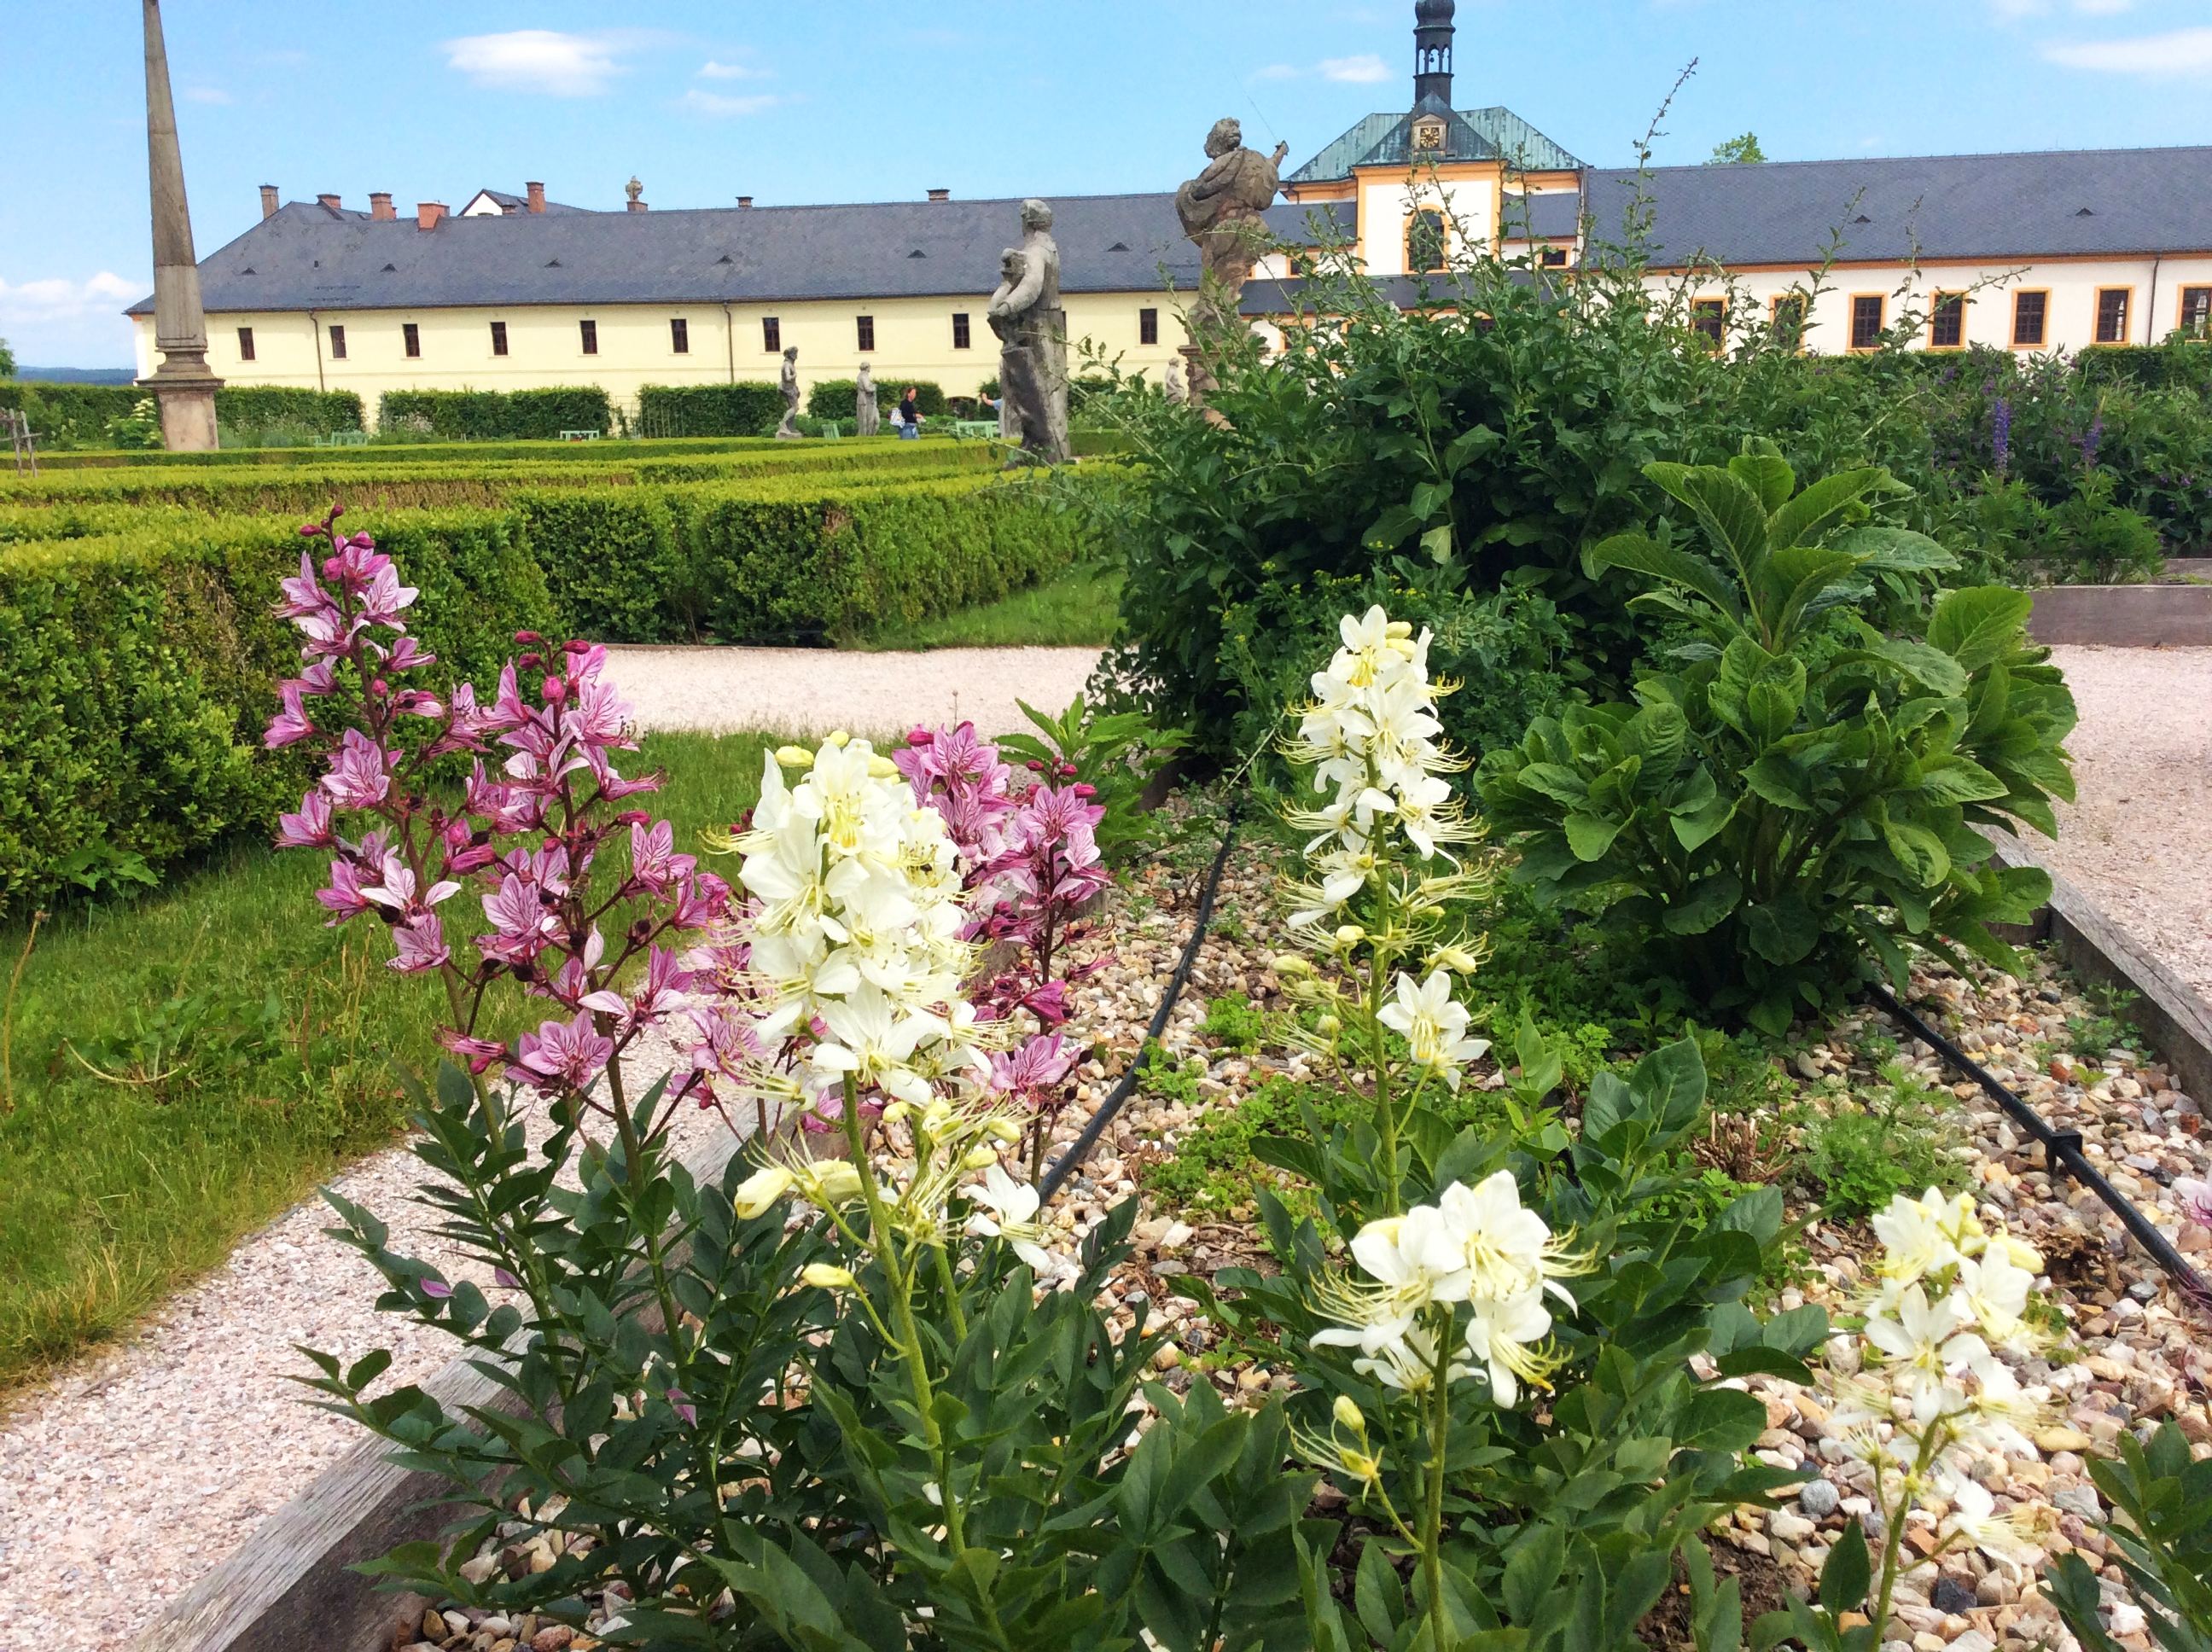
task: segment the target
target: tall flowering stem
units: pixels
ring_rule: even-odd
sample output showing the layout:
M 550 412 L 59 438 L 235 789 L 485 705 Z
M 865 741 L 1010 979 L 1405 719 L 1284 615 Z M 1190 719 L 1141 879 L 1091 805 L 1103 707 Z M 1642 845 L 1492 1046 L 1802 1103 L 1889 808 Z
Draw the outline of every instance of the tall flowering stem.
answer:
M 1040 1031 L 992 1059 L 991 1087 L 1030 1113 L 1028 1151 L 1031 1180 L 1038 1177 L 1052 1121 L 1069 1098 L 1068 1079 L 1080 1052 L 1060 1031 L 1070 1014 L 1067 989 L 1111 962 L 1103 954 L 1071 969 L 1065 963 L 1070 949 L 1091 933 L 1085 914 L 1110 881 L 1094 835 L 1105 813 L 1089 785 L 1071 784 L 1073 768 L 1030 778 L 1004 761 L 994 745 L 981 741 L 971 722 L 947 729 L 916 728 L 892 760 L 920 803 L 937 811 L 954 843 L 967 891 L 968 938 L 987 947 L 1014 944 L 1012 963 L 979 983 L 973 995 L 981 1018 L 1001 1023 L 1024 1010 L 1035 1017 Z
M 2040 1552 L 2014 1519 L 1997 1515 L 1991 1494 L 1968 1472 L 1974 1456 L 1996 1449 L 2027 1455 L 2048 1406 L 2047 1390 L 2023 1387 L 2000 1356 L 2031 1354 L 2039 1342 L 2023 1318 L 2043 1260 L 2032 1247 L 1979 1219 L 1971 1197 L 1947 1197 L 1931 1187 L 1918 1200 L 1900 1193 L 1872 1222 L 1884 1248 L 1859 1333 L 1872 1376 L 1844 1385 L 1838 1417 L 1854 1455 L 1871 1467 L 1887 1530 L 1869 1614 L 1876 1643 L 1884 1639 L 1903 1565 L 1902 1537 L 1909 1513 L 1922 1502 L 1940 1497 L 1946 1507 L 1929 1562 L 1962 1546 L 1978 1548 L 1992 1561 L 2025 1573 L 2040 1563 Z
M 658 787 L 658 777 L 625 778 L 612 754 L 635 749 L 625 707 L 604 677 L 605 651 L 578 641 L 555 646 L 524 632 L 488 706 L 468 683 L 438 695 L 406 682 L 435 661 L 406 630 L 416 593 L 366 533 L 342 534 L 338 509 L 301 531 L 310 542 L 276 610 L 302 635 L 302 673 L 279 686 L 280 710 L 264 737 L 270 749 L 307 744 L 325 753 L 325 774 L 281 823 L 278 846 L 331 852 L 330 884 L 316 896 L 335 926 L 361 919 L 386 927 L 394 972 L 439 976 L 451 1011 L 440 1042 L 468 1068 L 489 1105 L 489 1076 L 496 1072 L 567 1108 L 602 1114 L 627 1138 L 634 1127 L 623 1092 L 620 1057 L 641 1037 L 678 1016 L 696 975 L 675 948 L 721 918 L 728 889 L 676 849 L 671 824 L 623 805 Z M 549 1014 L 511 1046 L 487 1034 L 495 990 L 504 986 L 544 1003 Z M 473 892 L 486 929 L 465 939 L 447 932 L 450 901 Z M 627 848 L 627 866 L 606 869 Z
M 1468 1064 L 1487 1051 L 1488 1041 L 1469 1036 L 1469 1013 L 1454 999 L 1453 980 L 1477 968 L 1484 946 L 1451 910 L 1487 893 L 1487 877 L 1459 858 L 1481 837 L 1445 777 L 1468 765 L 1442 742 L 1436 706 L 1453 686 L 1431 680 L 1426 665 L 1430 639 L 1376 607 L 1340 622 L 1340 645 L 1326 669 L 1311 677 L 1313 695 L 1285 753 L 1328 801 L 1318 807 L 1291 811 L 1290 824 L 1312 835 L 1304 848 L 1307 878 L 1291 884 L 1291 932 L 1304 951 L 1276 961 L 1291 993 L 1321 1011 L 1307 1046 L 1343 1071 L 1363 1065 L 1374 1082 L 1382 1205 L 1387 1215 L 1401 1210 L 1400 1131 L 1426 1084 L 1437 1079 L 1456 1090 Z

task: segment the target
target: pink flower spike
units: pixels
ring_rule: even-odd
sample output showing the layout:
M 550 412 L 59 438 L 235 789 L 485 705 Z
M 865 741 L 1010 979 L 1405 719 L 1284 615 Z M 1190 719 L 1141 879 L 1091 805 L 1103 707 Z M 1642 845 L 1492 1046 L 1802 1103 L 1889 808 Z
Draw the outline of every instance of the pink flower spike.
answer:
M 402 974 L 422 974 L 438 969 L 451 962 L 451 955 L 443 939 L 441 921 L 434 916 L 423 916 L 392 930 L 397 955 L 387 962 L 387 968 Z
M 505 1046 L 495 1041 L 475 1038 L 450 1029 L 442 1029 L 438 1035 L 439 1042 L 449 1053 L 461 1059 L 471 1073 L 479 1075 L 505 1060 L 507 1052 Z
M 304 683 L 289 680 L 279 686 L 280 712 L 270 723 L 264 735 L 264 748 L 276 750 L 312 735 L 316 732 L 302 702 L 307 689 Z
M 521 1036 L 513 1071 L 515 1078 L 545 1093 L 586 1090 L 600 1076 L 615 1049 L 612 1041 L 598 1034 L 587 1016 L 580 1015 L 570 1023 L 546 1020 L 535 1034 L 525 1033 Z
M 330 886 L 317 892 L 316 900 L 334 915 L 329 921 L 333 926 L 371 909 L 372 904 L 362 893 L 361 873 L 350 859 L 341 859 L 331 861 Z
M 363 809 L 384 799 L 390 791 L 389 755 L 357 730 L 347 729 L 342 738 L 341 749 L 332 759 L 331 768 L 321 781 L 323 789 L 340 808 Z

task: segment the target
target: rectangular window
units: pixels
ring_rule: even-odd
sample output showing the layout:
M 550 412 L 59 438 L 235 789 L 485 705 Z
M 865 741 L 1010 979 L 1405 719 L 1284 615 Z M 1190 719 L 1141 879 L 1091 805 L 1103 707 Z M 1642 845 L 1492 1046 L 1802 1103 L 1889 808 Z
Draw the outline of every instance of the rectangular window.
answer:
M 1159 313 L 1156 307 L 1142 307 L 1139 312 L 1139 341 L 1141 345 L 1156 346 L 1159 342 Z
M 1790 293 L 1776 296 L 1771 303 L 1771 328 L 1776 340 L 1786 349 L 1802 349 L 1807 310 L 1807 296 L 1802 293 Z
M 496 357 L 505 357 L 509 354 L 507 323 L 501 321 L 492 321 L 489 325 L 492 354 Z
M 672 353 L 678 354 L 689 354 L 688 319 L 672 319 L 670 323 Z
M 2181 291 L 2179 319 L 2179 330 L 2189 337 L 2203 341 L 2212 336 L 2212 286 L 2184 287 Z
M 1935 349 L 1953 349 L 1964 348 L 1966 295 L 1961 293 L 1939 293 L 1935 294 L 1930 315 L 1929 348 Z
M 1562 247 L 1548 246 L 1542 249 L 1540 256 L 1540 264 L 1543 268 L 1553 269 L 1565 268 L 1568 264 L 1569 256 L 1567 249 Z
M 1881 295 L 1856 295 L 1851 301 L 1850 349 L 1870 350 L 1880 347 L 1885 327 L 1886 298 Z
M 964 350 L 971 348 L 972 343 L 970 316 L 966 313 L 956 313 L 951 316 L 953 349 Z
M 334 324 L 328 327 L 331 355 L 333 360 L 343 360 L 347 358 L 347 351 L 345 329 L 343 325 Z
M 1704 336 L 1712 349 L 1717 350 L 1724 345 L 1726 325 L 1726 300 L 1719 298 L 1694 299 L 1692 307 L 1692 329 Z
M 767 353 L 780 354 L 782 348 L 781 340 L 780 319 L 774 317 L 765 317 L 762 322 L 763 350 Z
M 595 319 L 581 319 L 580 323 L 581 350 L 585 355 L 597 355 L 599 344 L 596 323 Z
M 421 344 L 418 324 L 403 324 L 403 337 L 404 355 L 410 360 L 419 358 L 421 355 Z
M 240 359 L 244 361 L 252 361 L 256 360 L 256 351 L 253 331 L 250 326 L 243 326 L 237 329 Z
M 2098 343 L 2121 343 L 2128 341 L 2130 312 L 2131 307 L 2132 288 L 2103 288 L 2099 290 L 2095 339 Z
M 2014 348 L 2035 349 L 2043 347 L 2046 338 L 2049 294 L 2044 290 L 2016 292 L 2011 343 Z
M 858 349 L 862 352 L 872 352 L 876 349 L 874 319 L 870 315 L 856 316 L 856 341 Z

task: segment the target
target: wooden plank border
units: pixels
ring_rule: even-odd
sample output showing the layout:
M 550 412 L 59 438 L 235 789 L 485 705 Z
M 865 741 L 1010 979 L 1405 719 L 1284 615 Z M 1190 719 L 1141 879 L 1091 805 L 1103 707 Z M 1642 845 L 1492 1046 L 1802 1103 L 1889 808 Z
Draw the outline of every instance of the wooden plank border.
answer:
M 407 1542 L 434 1538 L 451 1518 L 442 1501 L 450 1484 L 441 1476 L 402 1469 L 387 1461 L 388 1442 L 369 1436 L 253 1530 L 236 1552 L 168 1606 L 133 1646 L 144 1652 L 390 1652 L 397 1626 L 435 1602 L 388 1590 L 350 1568 Z M 474 1367 L 472 1357 L 452 1362 L 420 1386 L 453 1412 L 466 1406 L 520 1410 L 520 1400 Z M 743 1140 L 721 1132 L 684 1157 L 684 1165 L 702 1185 L 717 1181 Z
M 2123 586 L 2054 585 L 2034 591 L 2030 636 L 2039 644 L 2140 647 L 2212 647 L 2212 584 L 2147 584 Z

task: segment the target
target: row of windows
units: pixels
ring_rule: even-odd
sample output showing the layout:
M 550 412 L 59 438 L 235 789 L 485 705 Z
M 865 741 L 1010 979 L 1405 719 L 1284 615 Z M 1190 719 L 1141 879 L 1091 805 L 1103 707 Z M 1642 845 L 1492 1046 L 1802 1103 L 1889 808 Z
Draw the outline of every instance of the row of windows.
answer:
M 2051 343 L 2051 296 L 2048 289 L 2023 289 L 2014 292 L 2010 341 L 2014 349 L 2044 349 Z M 1938 292 L 1934 295 L 1928 319 L 1928 349 L 1962 349 L 1966 343 L 1966 310 L 1971 296 L 1960 292 Z M 2106 287 L 2096 294 L 2094 340 L 2100 343 L 2130 343 L 2134 288 Z M 1850 349 L 1861 351 L 1880 349 L 1887 332 L 1887 296 L 1859 294 L 1850 299 Z M 2212 334 L 2212 287 L 2185 287 L 2179 296 L 2179 326 L 2183 332 L 2200 338 Z M 1802 337 L 1806 323 L 1806 296 L 1790 293 L 1771 300 L 1771 324 L 1776 334 L 1786 338 Z M 1728 301 L 1715 297 L 1692 301 L 1691 325 L 1718 349 L 1725 340 Z
M 1159 343 L 1159 311 L 1147 307 L 1139 312 L 1140 344 L 1152 347 Z M 971 319 L 968 313 L 956 313 L 951 315 L 952 348 L 963 351 L 972 347 Z M 877 349 L 874 318 L 869 314 L 856 317 L 856 349 L 866 354 Z M 780 318 L 766 317 L 762 319 L 763 352 L 780 355 L 782 349 Z M 581 355 L 591 356 L 599 354 L 597 320 L 586 319 L 579 321 Z M 670 319 L 672 352 L 678 355 L 690 354 L 688 320 L 681 317 Z M 504 357 L 509 354 L 507 323 L 496 320 L 489 323 L 493 356 Z M 402 324 L 403 350 L 408 359 L 419 359 L 422 353 L 418 324 Z M 347 359 L 346 327 L 341 323 L 328 327 L 330 355 L 336 360 Z M 246 362 L 257 360 L 253 328 L 244 325 L 237 329 L 240 358 Z

